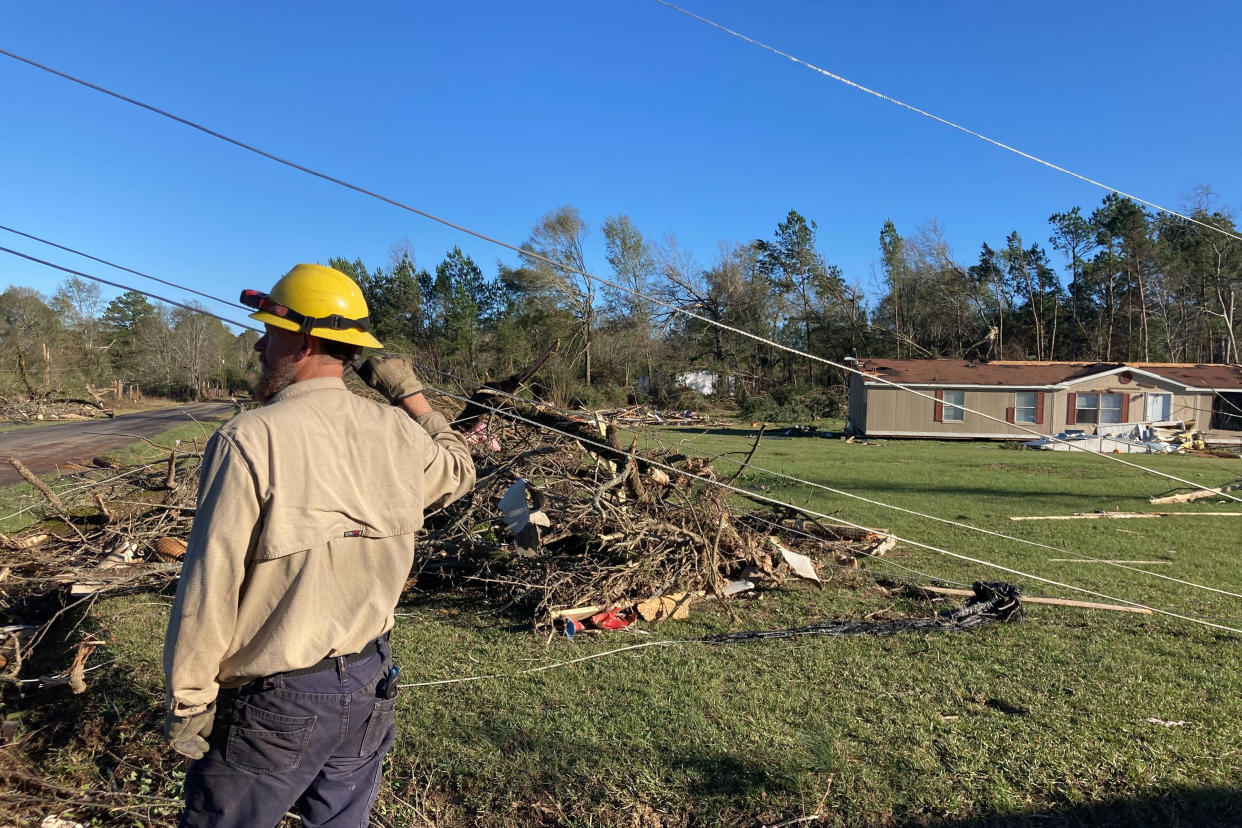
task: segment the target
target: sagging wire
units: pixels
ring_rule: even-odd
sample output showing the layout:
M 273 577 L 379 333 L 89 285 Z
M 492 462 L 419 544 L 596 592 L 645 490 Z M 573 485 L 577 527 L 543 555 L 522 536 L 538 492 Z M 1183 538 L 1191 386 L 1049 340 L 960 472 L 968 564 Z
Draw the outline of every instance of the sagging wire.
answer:
M 1087 594 L 1115 601 L 1150 610 L 1157 613 L 1229 631 L 1242 633 L 1242 631 L 1231 627 L 1215 624 L 1196 618 L 1165 610 L 1162 610 L 1139 603 L 1117 598 L 1085 588 L 1072 586 L 1072 585 L 1035 575 L 1027 573 L 998 564 L 964 555 L 908 539 L 889 533 L 890 535 L 907 544 L 963 560 L 998 569 L 1009 573 L 1018 575 L 1085 594 Z M 117 287 L 129 290 L 133 290 L 163 301 L 170 301 L 171 303 L 188 310 L 208 315 L 226 322 L 228 321 L 206 310 L 168 300 L 145 291 L 143 291 L 114 283 L 57 265 L 2 247 L 0 247 L 0 251 L 7 252 L 18 256 L 53 268 L 59 270 L 79 275 Z M 800 508 L 775 499 L 753 493 L 728 484 L 717 482 L 714 485 L 723 486 L 733 490 L 738 493 L 774 504 L 786 507 L 798 509 Z M 840 518 L 836 518 L 806 509 L 800 509 L 804 513 L 830 520 L 838 520 L 843 524 L 853 526 L 860 529 L 869 530 L 869 528 L 859 524 L 855 524 Z M 652 463 L 675 473 L 695 477 L 666 464 Z M 549 430 L 558 431 L 548 426 L 544 426 L 516 415 L 511 415 L 538 427 L 542 427 Z M 451 397 L 464 402 L 469 402 L 467 398 L 456 395 L 449 394 L 448 392 L 441 392 Z M 1191 483 L 1169 475 L 1162 475 L 1188 484 L 1186 485 L 1197 486 L 1198 484 Z M 1231 499 L 1242 502 L 1242 498 L 1236 498 L 1225 495 Z M 821 358 L 814 357 L 824 362 L 832 363 Z M 1134 464 L 1126 464 L 1129 465 L 1134 465 L 1139 469 L 1145 468 Z M 596 445 L 607 448 L 612 449 L 601 444 L 596 443 Z M 566 436 L 574 437 L 562 431 L 561 433 Z M 583 438 L 573 438 L 589 442 Z M 249 326 L 241 326 L 252 330 Z M 644 459 L 644 462 L 653 462 Z M 630 456 L 627 452 L 621 452 Z M 801 482 L 807 483 L 810 481 L 802 481 Z M 898 385 L 895 383 L 888 383 L 894 385 Z M 4 51 L 0 49 L 0 54 Z M 858 373 L 856 369 L 851 369 Z M 756 338 L 752 335 L 747 335 Z M 812 356 L 808 354 L 805 356 Z
M 1187 586 L 1242 599 L 1242 594 L 1200 584 L 1081 553 L 1070 549 L 1062 548 L 949 519 L 921 512 L 793 476 L 752 464 L 747 464 L 747 468 L 793 483 L 801 484 L 883 508 L 908 514 L 920 518 L 1046 550 L 1075 556 Z M 431 366 L 418 365 L 419 370 L 427 370 L 461 383 L 469 381 L 464 378 Z M 576 414 L 540 400 L 542 405 L 568 418 Z M 530 402 L 516 395 L 489 388 L 496 396 L 505 396 L 523 402 Z M 645 435 L 665 447 L 676 445 L 646 431 Z M 727 457 L 719 457 L 738 466 L 742 465 Z M 414 355 L 402 354 L 409 357 Z
M 980 559 L 976 559 L 936 547 L 919 543 L 919 542 L 893 535 L 892 536 L 908 544 L 926 549 L 950 556 L 992 567 L 997 568 L 1012 574 L 1017 574 L 1047 583 L 1091 595 L 1129 604 L 1163 614 L 1211 626 L 1219 626 L 1219 628 L 1235 632 L 1242 632 L 1233 628 L 1210 624 L 1208 622 L 1168 611 L 1161 610 L 1138 603 L 1116 598 L 1080 587 L 1075 587 L 1071 585 L 1023 572 Z M 115 283 L 77 271 L 47 262 L 43 260 L 4 247 L 0 247 L 0 252 L 6 252 L 31 261 L 62 271 L 77 275 L 113 286 L 128 290 L 132 290 L 162 301 L 168 302 L 184 309 L 204 314 L 228 323 L 250 330 L 257 330 L 249 326 L 233 322 L 203 309 L 166 299 L 157 295 L 131 287 Z M 894 382 L 889 381 L 883 378 L 865 374 L 865 373 L 857 369 L 848 367 L 820 357 L 778 344 L 741 330 L 723 324 L 723 323 L 711 323 L 759 341 L 766 342 L 774 346 L 795 354 L 801 355 L 836 367 L 840 367 L 844 369 L 863 376 L 867 376 L 878 381 L 926 398 L 935 399 L 931 396 Z M 1180 482 L 1199 489 L 1199 484 L 1157 471 L 1135 464 L 1124 461 L 1111 455 L 1097 455 L 1099 456 L 1114 460 L 1129 466 Z M 728 486 L 736 491 L 743 494 L 784 506 L 797 509 L 798 507 L 788 504 L 743 490 L 736 487 Z M 598 278 L 569 267 L 558 265 L 550 260 L 544 259 L 548 263 L 580 274 L 587 278 Z M 675 308 L 669 305 L 664 305 L 672 310 L 684 313 L 693 317 L 702 319 L 705 321 L 711 321 L 690 312 Z M 993 417 L 989 415 L 985 415 L 963 406 L 954 406 L 965 411 L 972 411 L 988 418 L 1000 422 L 999 418 Z M 1235 497 L 1227 493 L 1222 493 L 1221 496 L 1235 501 L 1242 502 L 1242 498 Z M 853 526 L 862 529 L 869 529 L 858 524 L 853 524 L 843 519 L 836 518 L 844 524 Z M 829 516 L 803 509 L 804 512 L 828 519 L 834 519 Z M 638 296 L 643 296 L 643 294 L 627 289 L 620 285 L 614 285 Z M 1021 428 L 1024 430 L 1042 437 L 1047 437 L 1030 429 Z M 665 467 L 677 473 L 684 474 L 685 473 L 671 467 Z M 496 241 L 497 244 L 515 249 L 505 243 Z M 612 286 L 614 283 L 604 279 L 599 280 Z M 449 395 L 466 402 L 466 398 L 453 395 Z M 1060 441 L 1068 443 L 1066 445 L 1073 445 L 1070 441 Z M 466 230 L 474 236 L 479 234 Z M 798 481 L 803 483 L 807 483 L 811 485 L 810 481 Z M 727 486 L 727 484 L 717 483 L 716 485 Z M 6 54 L 4 50 L 0 50 L 0 54 Z M 1074 447 L 1080 450 L 1087 451 L 1079 447 Z M 346 184 L 353 189 L 359 189 L 357 188 Z M 539 424 L 531 422 L 538 427 Z M 1096 454 L 1093 452 L 1087 452 L 1090 454 Z M 876 501 L 877 505 L 883 505 Z M 444 220 L 436 219 L 439 222 Z M 546 429 L 551 427 L 544 426 Z M 490 241 L 496 240 L 486 239 Z M 421 211 L 415 211 L 421 213 Z M 480 236 L 482 238 L 488 238 Z
M 248 308 L 240 304 L 222 299 L 212 295 L 177 283 L 162 279 L 86 253 L 81 251 L 1 224 L 0 229 L 91 260 L 122 271 L 191 293 L 213 301 L 249 312 Z
M 501 417 L 533 426 L 612 453 L 630 458 L 695 481 L 704 482 L 771 505 L 794 509 L 802 513 L 866 531 L 875 531 L 870 527 L 849 521 L 839 516 L 831 516 L 806 507 L 801 507 L 720 481 L 708 481 L 693 474 L 662 462 L 643 457 L 624 449 L 619 449 L 580 435 L 575 435 L 547 424 L 541 423 L 511 411 L 507 411 L 473 401 L 477 405 Z M 1226 631 L 1242 634 L 1242 629 L 1214 623 L 1196 617 L 1170 611 L 1037 575 L 982 559 L 954 552 L 889 532 L 888 536 L 908 545 L 1065 589 L 1146 610 L 1159 614 Z M 469 398 L 440 389 L 443 396 L 465 403 L 473 402 Z
M 1024 611 L 1020 602 L 1020 590 L 1012 585 L 994 582 L 972 584 L 974 596 L 957 609 L 943 616 L 934 615 L 930 618 L 913 618 L 884 621 L 869 620 L 822 622 L 802 627 L 771 630 L 756 630 L 715 634 L 677 640 L 654 640 L 591 654 L 572 659 L 518 671 L 402 684 L 398 688 L 413 688 L 461 684 L 501 678 L 510 678 L 542 672 L 639 649 L 691 644 L 717 645 L 821 635 L 841 637 L 867 635 L 891 635 L 900 631 L 930 631 L 968 630 L 992 621 L 1008 621 L 1021 616 Z
M 1110 192 L 1120 195 L 1164 213 L 1217 232 L 1235 240 L 1242 241 L 1242 236 L 1118 189 L 1028 153 L 907 103 L 862 85 L 774 47 L 694 13 L 663 0 L 653 0 L 658 4 L 767 51 L 855 89 L 962 132 L 997 147 Z
M 177 307 L 209 316 L 230 325 L 259 333 L 263 332 L 250 325 L 239 323 L 201 308 L 186 304 L 126 285 L 108 280 L 43 260 L 0 245 L 0 251 L 63 272 L 124 290 L 139 293 Z
M 934 396 L 879 376 L 866 373 L 857 368 L 812 354 L 675 306 L 658 298 L 566 264 L 554 261 L 534 251 L 524 249 L 376 192 L 268 152 L 190 120 L 1 48 L 0 54 L 177 122 L 275 162 L 380 201 L 563 271 L 581 276 L 589 281 L 596 281 L 669 310 L 789 353 L 867 378 L 935 402 Z M 1072 451 L 1080 451 L 1189 486 L 1200 488 L 1199 484 L 1125 460 L 1116 455 L 1093 452 L 1071 441 L 1041 433 L 1021 424 L 1011 423 L 993 415 L 960 405 L 954 405 L 957 409 L 974 414 L 1012 429 L 1065 445 Z M 1226 494 L 1222 497 L 1242 503 L 1242 498 Z

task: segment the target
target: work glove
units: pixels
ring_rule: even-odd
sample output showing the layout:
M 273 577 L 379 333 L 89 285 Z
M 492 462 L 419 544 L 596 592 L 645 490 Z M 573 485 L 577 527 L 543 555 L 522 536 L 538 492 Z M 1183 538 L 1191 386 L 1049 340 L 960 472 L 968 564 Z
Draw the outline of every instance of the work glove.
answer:
M 201 759 L 209 748 L 207 738 L 212 730 L 215 714 L 215 708 L 213 703 L 202 712 L 188 716 L 178 716 L 170 712 L 166 714 L 163 730 L 164 735 L 177 752 L 192 759 Z
M 409 362 L 406 358 L 398 356 L 390 357 L 371 357 L 357 367 L 356 372 L 363 382 L 389 400 L 393 405 L 397 405 L 403 399 L 423 391 L 423 385 L 415 375 Z

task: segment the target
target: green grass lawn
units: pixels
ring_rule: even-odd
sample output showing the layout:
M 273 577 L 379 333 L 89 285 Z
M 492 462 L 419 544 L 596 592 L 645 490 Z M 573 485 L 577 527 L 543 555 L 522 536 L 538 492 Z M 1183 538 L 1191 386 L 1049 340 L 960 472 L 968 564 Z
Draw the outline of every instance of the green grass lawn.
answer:
M 688 643 L 634 649 L 542 672 L 403 690 L 398 744 L 391 756 L 376 818 L 383 825 L 757 826 L 761 824 L 878 825 L 1242 825 L 1242 636 L 1173 618 L 1033 605 L 1024 621 L 955 634 L 904 634 L 889 638 L 808 638 L 716 646 Z M 1050 561 L 1074 556 L 1162 561 L 1147 570 L 1242 594 L 1238 557 L 1242 518 L 1012 522 L 1010 515 L 1063 514 L 1104 509 L 1150 511 L 1147 498 L 1175 485 L 1095 456 L 1015 450 L 996 444 L 889 441 L 860 446 L 833 439 L 764 439 L 752 464 L 883 502 L 1046 544 L 1054 551 L 948 526 L 751 470 L 737 485 L 933 546 L 1130 601 L 1242 628 L 1242 600 L 1103 564 Z M 125 805 L 119 816 L 66 807 L 65 812 L 117 824 L 172 824 L 182 764 L 159 744 L 160 652 L 170 595 L 145 592 L 107 598 L 94 606 L 84 626 L 109 640 L 84 696 L 53 687 L 25 717 L 33 756 L 48 783 Z M 922 616 L 951 607 L 880 589 L 867 573 L 826 570 L 822 589 L 804 581 L 735 602 L 741 625 L 712 603 L 697 604 L 690 620 L 575 640 L 535 633 L 493 607 L 441 595 L 409 595 L 392 637 L 405 682 L 422 682 L 511 673 L 658 640 L 676 642 L 719 631 L 799 626 L 822 620 Z M 1031 594 L 1093 600 L 1070 590 L 905 545 L 868 565 L 869 572 L 919 581 L 1011 580 Z M 650 436 L 700 454 L 742 458 L 751 445 L 752 428 L 665 431 Z M 1131 455 L 1132 461 L 1213 486 L 1240 476 L 1238 460 Z M 1190 512 L 1239 511 L 1242 505 L 1209 502 L 1167 508 Z M 718 475 L 732 474 L 727 457 L 714 462 Z

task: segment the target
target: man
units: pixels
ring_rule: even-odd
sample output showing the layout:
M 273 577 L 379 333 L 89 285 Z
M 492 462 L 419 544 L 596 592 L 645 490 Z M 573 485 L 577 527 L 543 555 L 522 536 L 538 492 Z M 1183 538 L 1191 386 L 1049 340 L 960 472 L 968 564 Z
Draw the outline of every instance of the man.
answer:
M 341 377 L 361 346 L 383 347 L 369 332 L 368 308 L 356 283 L 330 267 L 302 264 L 292 269 L 267 294 L 246 290 L 241 297 L 267 329 L 255 346 L 263 369 L 255 394 L 264 407 L 240 415 L 219 429 L 203 452 L 197 510 L 166 637 L 164 663 L 168 689 L 165 733 L 176 750 L 194 759 L 187 772 L 185 826 L 273 826 L 295 805 L 306 828 L 365 827 L 379 784 L 382 761 L 395 736 L 393 721 L 397 678 L 387 643 L 396 604 L 410 571 L 424 512 L 467 494 L 475 480 L 468 444 L 425 401 L 421 385 L 404 359 L 370 359 L 359 368 L 359 375 L 393 404 L 389 408 L 348 392 Z

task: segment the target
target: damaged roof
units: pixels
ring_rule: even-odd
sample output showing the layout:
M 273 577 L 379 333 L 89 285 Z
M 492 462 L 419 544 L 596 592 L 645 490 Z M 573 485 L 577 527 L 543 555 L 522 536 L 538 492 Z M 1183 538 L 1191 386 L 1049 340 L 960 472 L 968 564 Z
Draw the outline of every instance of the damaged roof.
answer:
M 1052 386 L 1126 368 L 1153 374 L 1190 387 L 1224 390 L 1242 390 L 1242 366 L 1231 364 L 1154 363 L 1134 362 L 1078 362 L 923 360 L 859 360 L 857 365 L 864 373 L 902 384 L 984 385 L 1009 386 Z

